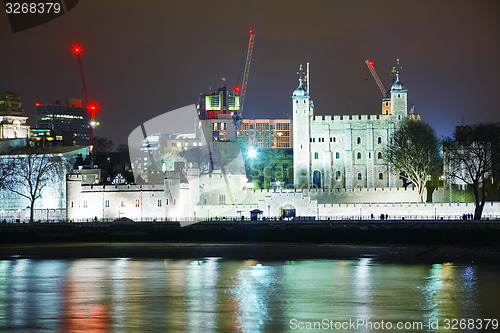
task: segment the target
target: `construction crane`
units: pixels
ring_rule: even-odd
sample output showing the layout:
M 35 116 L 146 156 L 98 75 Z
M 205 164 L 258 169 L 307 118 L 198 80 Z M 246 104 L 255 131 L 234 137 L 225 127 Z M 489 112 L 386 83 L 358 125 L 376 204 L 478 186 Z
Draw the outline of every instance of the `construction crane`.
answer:
M 243 77 L 241 89 L 239 105 L 238 116 L 239 119 L 242 119 L 245 99 L 248 80 L 251 62 L 252 62 L 252 56 L 254 44 L 255 36 L 253 30 L 249 30 L 250 36 L 247 53 L 244 72 Z
M 378 86 L 383 96 L 387 93 L 387 91 L 381 81 L 377 74 L 373 65 L 373 61 L 367 60 L 366 59 L 365 63 L 370 71 Z
M 89 151 L 92 155 L 94 146 L 93 137 L 93 129 L 97 124 L 95 120 L 96 113 L 98 108 L 97 104 L 93 103 L 89 103 L 87 88 L 86 84 L 81 60 L 80 55 L 82 51 L 82 47 L 79 45 L 73 45 L 72 49 L 77 58 L 84 92 L 85 103 L 85 107 L 87 111 L 89 118 L 90 123 L 89 124 Z

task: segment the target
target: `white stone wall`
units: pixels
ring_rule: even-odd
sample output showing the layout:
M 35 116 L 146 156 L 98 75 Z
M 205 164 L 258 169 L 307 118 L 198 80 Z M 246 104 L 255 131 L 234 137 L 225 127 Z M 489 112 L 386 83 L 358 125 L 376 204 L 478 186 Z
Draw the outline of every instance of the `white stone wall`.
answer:
M 82 185 L 81 175 L 76 175 L 72 174 L 68 176 L 67 185 L 67 219 L 74 221 L 84 221 L 97 218 L 97 220 L 111 220 L 123 217 L 129 218 L 133 220 L 143 220 L 164 219 L 167 215 L 167 203 L 163 185 Z
M 360 203 L 356 204 L 341 204 L 319 205 L 319 217 L 322 219 L 371 219 L 371 213 L 375 219 L 379 219 L 381 214 L 387 214 L 389 220 L 394 219 L 400 220 L 404 218 L 408 220 L 413 219 L 462 219 L 463 214 L 474 214 L 474 203 L 382 203 L 378 204 L 374 203 L 370 204 L 365 204 Z M 500 218 L 500 202 L 487 202 L 484 208 L 482 218 Z

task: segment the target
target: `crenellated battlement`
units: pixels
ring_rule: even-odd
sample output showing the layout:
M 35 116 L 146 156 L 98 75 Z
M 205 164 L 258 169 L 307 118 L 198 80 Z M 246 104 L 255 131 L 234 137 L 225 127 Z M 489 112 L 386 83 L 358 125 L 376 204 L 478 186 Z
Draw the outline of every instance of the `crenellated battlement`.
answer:
M 389 118 L 384 115 L 378 114 L 372 114 L 370 115 L 334 115 L 332 120 L 332 115 L 315 115 L 312 121 L 314 122 L 327 121 L 334 121 L 338 122 L 345 121 L 343 122 L 361 120 L 367 121 L 368 120 L 374 121 L 372 120 L 385 121 L 389 119 Z

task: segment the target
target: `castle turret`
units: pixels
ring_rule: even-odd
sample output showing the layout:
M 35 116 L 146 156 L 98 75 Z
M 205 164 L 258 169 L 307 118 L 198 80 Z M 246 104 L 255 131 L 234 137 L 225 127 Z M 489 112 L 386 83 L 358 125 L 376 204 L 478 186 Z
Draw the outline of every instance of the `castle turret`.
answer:
M 392 86 L 390 91 L 391 99 L 391 104 L 390 102 L 391 110 L 390 114 L 392 118 L 396 118 L 397 120 L 401 120 L 407 116 L 407 90 L 400 81 L 399 78 L 400 75 L 399 72 L 396 72 L 396 80 Z
M 309 93 L 304 85 L 302 66 L 301 64 L 299 71 L 299 84 L 297 88 L 293 93 L 292 97 L 293 107 L 293 150 L 294 172 L 294 184 L 295 188 L 309 188 L 310 182 L 310 122 L 313 115 L 313 111 L 310 99 Z

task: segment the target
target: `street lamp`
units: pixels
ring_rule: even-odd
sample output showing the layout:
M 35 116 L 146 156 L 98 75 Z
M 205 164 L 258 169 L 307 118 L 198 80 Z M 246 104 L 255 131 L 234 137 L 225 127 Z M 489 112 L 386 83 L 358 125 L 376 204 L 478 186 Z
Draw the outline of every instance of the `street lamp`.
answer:
M 254 149 L 253 147 L 249 149 L 247 153 L 249 158 L 254 159 L 257 155 L 257 150 L 256 152 L 255 147 Z

